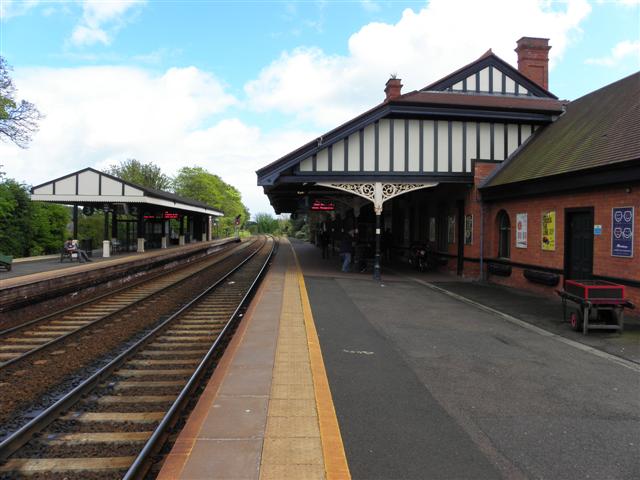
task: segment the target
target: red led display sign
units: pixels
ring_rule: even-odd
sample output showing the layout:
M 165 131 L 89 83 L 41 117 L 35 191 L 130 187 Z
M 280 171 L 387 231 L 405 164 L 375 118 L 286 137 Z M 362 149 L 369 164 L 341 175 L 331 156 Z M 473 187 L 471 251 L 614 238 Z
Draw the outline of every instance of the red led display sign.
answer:
M 311 210 L 318 211 L 334 211 L 336 206 L 332 203 L 328 202 L 324 202 L 317 200 L 315 200 L 311 206 Z
M 162 213 L 164 214 L 150 215 L 144 215 L 144 219 L 150 220 L 161 219 L 169 220 L 174 219 L 179 219 L 180 215 L 177 213 L 167 212 Z

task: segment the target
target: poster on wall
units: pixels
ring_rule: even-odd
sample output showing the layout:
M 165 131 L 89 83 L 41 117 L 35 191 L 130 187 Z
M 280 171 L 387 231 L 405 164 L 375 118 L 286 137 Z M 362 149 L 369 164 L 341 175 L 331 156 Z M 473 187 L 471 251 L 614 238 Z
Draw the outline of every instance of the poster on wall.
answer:
M 542 250 L 547 251 L 555 251 L 555 242 L 556 220 L 556 211 L 550 211 L 543 213 L 542 218 Z
M 611 255 L 617 257 L 624 257 L 629 258 L 633 257 L 634 225 L 634 207 L 620 207 L 616 208 L 612 208 L 612 226 L 611 230 L 612 234 Z
M 431 242 L 435 242 L 436 236 L 436 218 L 434 217 L 430 217 L 429 220 L 429 241 Z
M 518 213 L 516 216 L 516 248 L 527 248 L 527 227 L 528 213 Z
M 449 216 L 448 219 L 448 230 L 447 235 L 448 243 L 452 244 L 455 243 L 455 217 L 453 216 Z
M 470 245 L 472 244 L 473 234 L 473 215 L 466 215 L 465 218 L 464 242 L 465 245 Z

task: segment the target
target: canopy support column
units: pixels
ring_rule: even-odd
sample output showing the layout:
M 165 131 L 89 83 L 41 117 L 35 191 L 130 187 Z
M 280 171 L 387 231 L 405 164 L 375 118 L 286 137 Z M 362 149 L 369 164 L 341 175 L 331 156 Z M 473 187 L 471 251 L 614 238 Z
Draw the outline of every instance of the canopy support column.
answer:
M 118 237 L 118 224 L 117 211 L 115 207 L 111 215 L 111 239 L 116 240 Z
M 181 246 L 185 245 L 184 226 L 184 215 L 180 215 L 179 222 L 179 245 Z
M 74 203 L 73 210 L 73 239 L 78 239 L 78 205 Z
M 376 218 L 375 225 L 375 245 L 374 268 L 374 278 L 377 282 L 381 280 L 381 267 L 380 263 L 381 251 L 380 245 L 381 235 L 381 217 L 383 206 L 383 192 L 382 183 L 376 182 L 374 186 L 374 193 L 373 198 L 375 217 Z
M 137 253 L 144 253 L 145 249 L 144 226 L 144 212 L 141 206 L 138 210 L 137 221 Z
M 104 204 L 103 209 L 104 216 L 103 237 L 103 258 L 107 258 L 110 257 L 110 251 L 109 228 L 109 204 Z

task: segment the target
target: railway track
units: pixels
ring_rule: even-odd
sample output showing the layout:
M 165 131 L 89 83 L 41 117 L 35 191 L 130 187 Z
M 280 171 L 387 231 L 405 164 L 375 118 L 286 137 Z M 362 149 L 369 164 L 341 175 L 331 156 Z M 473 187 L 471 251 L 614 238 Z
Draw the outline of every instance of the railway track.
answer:
M 37 474 L 39 478 L 55 479 L 60 478 L 144 478 L 194 392 L 221 353 L 245 305 L 250 298 L 276 247 L 274 239 L 265 239 L 261 248 L 185 305 L 120 355 L 24 426 L 0 443 L 0 460 L 6 460 L 0 467 L 0 478 L 13 479 Z
M 15 327 L 0 331 L 0 369 L 27 358 L 32 355 L 86 329 L 111 318 L 166 292 L 170 289 L 188 280 L 239 249 L 246 248 L 249 244 L 243 244 L 223 251 L 211 258 L 206 258 L 173 271 L 160 273 L 135 284 L 120 288 L 74 306 L 65 308 Z

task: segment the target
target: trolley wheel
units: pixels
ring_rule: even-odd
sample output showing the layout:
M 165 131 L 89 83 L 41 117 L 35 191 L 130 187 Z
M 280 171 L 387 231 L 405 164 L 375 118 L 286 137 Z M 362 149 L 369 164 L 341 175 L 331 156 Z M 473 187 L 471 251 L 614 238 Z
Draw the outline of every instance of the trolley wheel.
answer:
M 575 331 L 581 332 L 583 328 L 583 316 L 582 311 L 576 309 L 570 311 L 569 317 L 569 321 L 572 329 Z

